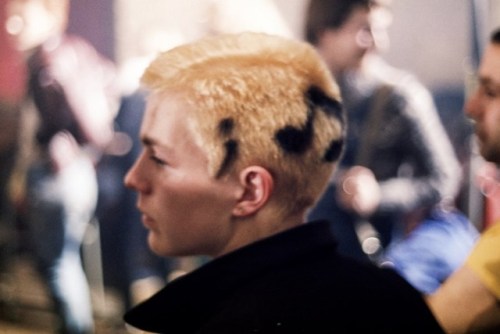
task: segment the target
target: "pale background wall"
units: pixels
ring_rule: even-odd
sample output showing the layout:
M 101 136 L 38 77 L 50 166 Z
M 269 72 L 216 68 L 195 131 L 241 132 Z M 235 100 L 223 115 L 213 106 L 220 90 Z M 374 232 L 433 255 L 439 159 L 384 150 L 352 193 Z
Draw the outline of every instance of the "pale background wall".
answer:
M 463 82 L 464 69 L 469 51 L 470 29 L 470 0 L 395 0 L 393 4 L 394 20 L 390 33 L 392 46 L 386 56 L 394 65 L 414 71 L 431 89 L 462 86 Z M 146 43 L 146 35 L 157 28 L 164 31 L 164 37 L 171 37 L 173 45 L 183 39 L 189 40 L 200 37 L 211 23 L 206 13 L 208 1 L 200 0 L 115 0 L 116 59 L 119 63 L 131 56 L 139 53 Z M 271 0 L 294 36 L 302 38 L 303 12 L 308 0 Z M 252 17 L 258 22 L 264 21 L 261 13 Z M 245 17 L 251 16 L 246 9 Z M 212 2 L 220 2 L 225 0 L 212 0 Z M 234 3 L 242 0 L 228 0 Z

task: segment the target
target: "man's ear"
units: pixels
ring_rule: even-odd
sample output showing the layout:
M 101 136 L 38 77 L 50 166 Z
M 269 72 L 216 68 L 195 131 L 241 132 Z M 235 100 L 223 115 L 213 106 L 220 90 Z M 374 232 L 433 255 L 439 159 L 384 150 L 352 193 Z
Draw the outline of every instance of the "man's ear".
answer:
M 249 166 L 241 171 L 239 177 L 240 183 L 244 189 L 242 194 L 237 203 L 233 209 L 233 215 L 239 217 L 249 216 L 255 213 L 268 202 L 274 188 L 274 179 L 268 170 L 259 166 Z

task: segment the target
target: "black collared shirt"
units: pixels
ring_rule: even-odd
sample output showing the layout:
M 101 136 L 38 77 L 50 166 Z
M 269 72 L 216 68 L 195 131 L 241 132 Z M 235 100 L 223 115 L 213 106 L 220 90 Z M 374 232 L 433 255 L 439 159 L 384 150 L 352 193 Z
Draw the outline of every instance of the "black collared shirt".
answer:
M 214 260 L 189 274 L 174 280 L 153 297 L 129 311 L 125 316 L 125 321 L 137 328 L 152 332 L 169 333 L 308 333 L 330 333 L 339 332 L 360 333 L 442 333 L 420 294 L 394 272 L 341 257 L 336 253 L 336 244 L 327 222 L 311 222 L 244 247 Z

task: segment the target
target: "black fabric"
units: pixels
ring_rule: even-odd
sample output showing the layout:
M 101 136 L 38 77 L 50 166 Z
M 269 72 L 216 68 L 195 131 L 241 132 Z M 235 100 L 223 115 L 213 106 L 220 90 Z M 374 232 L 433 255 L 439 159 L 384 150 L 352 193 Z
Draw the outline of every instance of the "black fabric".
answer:
M 312 222 L 263 240 L 216 259 L 196 270 L 170 283 L 156 295 L 126 313 L 125 321 L 135 327 L 146 331 L 165 333 L 330 333 L 336 332 L 363 333 L 442 333 L 420 294 L 393 271 L 377 268 L 369 264 L 362 264 L 338 255 L 328 222 Z

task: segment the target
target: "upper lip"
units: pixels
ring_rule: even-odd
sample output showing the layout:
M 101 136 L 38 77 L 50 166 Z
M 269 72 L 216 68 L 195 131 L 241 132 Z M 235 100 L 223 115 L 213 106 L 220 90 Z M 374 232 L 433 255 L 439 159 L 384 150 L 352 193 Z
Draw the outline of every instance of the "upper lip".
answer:
M 154 218 L 153 220 L 151 217 L 144 213 L 142 213 L 141 218 L 141 220 L 144 226 L 148 228 L 151 228 L 153 224 L 151 223 L 154 222 Z
M 138 206 L 136 206 L 138 210 L 141 214 L 142 216 L 150 219 L 150 217 L 146 212 L 146 211 L 143 207 L 138 204 L 136 205 Z

